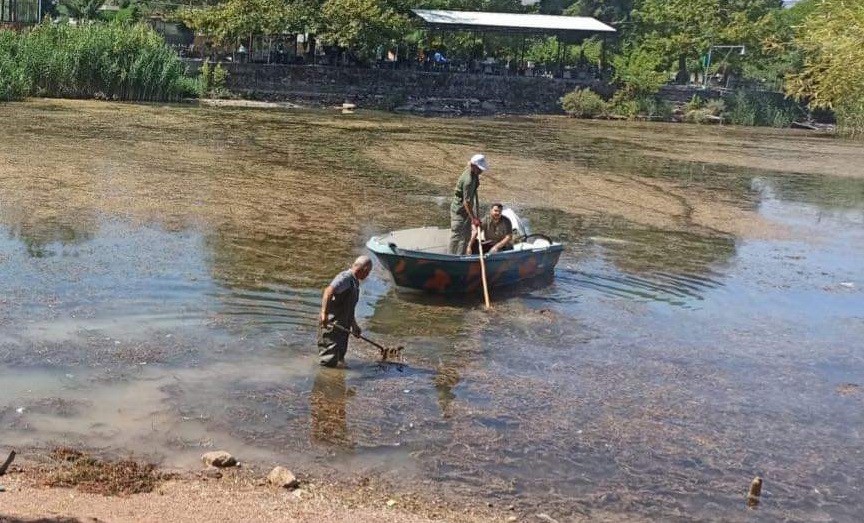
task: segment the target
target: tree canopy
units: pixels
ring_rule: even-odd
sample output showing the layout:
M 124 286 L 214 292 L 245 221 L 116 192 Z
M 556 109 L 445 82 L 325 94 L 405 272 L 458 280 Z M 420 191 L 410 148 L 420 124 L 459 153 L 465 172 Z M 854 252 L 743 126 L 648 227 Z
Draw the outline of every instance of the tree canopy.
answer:
M 839 123 L 854 133 L 864 132 L 864 3 L 851 0 L 819 0 L 818 6 L 803 18 L 796 40 L 805 56 L 801 70 L 790 75 L 786 91 L 795 97 L 808 100 L 812 106 L 833 108 L 837 113 Z

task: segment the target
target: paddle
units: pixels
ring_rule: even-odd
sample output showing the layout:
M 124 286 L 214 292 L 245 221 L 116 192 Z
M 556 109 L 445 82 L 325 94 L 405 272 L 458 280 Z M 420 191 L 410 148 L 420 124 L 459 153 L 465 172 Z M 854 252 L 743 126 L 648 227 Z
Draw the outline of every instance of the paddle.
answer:
M 481 270 L 481 274 L 485 305 L 486 310 L 491 308 L 486 273 L 483 249 L 483 242 L 485 239 L 485 234 L 483 230 L 479 228 L 477 237 Z
M 404 346 L 399 346 L 394 348 L 390 347 L 386 347 L 368 338 L 361 334 L 356 336 L 378 348 L 384 361 L 388 360 L 388 356 L 392 356 L 397 357 L 401 355 L 402 350 L 404 350 Z M 350 330 L 345 328 L 340 325 L 335 323 L 328 324 L 329 325 L 343 332 L 352 334 Z

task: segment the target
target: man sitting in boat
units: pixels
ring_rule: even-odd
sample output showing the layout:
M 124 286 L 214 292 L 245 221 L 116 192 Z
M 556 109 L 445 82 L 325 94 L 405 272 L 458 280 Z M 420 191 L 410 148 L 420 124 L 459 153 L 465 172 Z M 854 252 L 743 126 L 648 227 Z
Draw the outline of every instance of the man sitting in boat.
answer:
M 503 205 L 500 203 L 494 203 L 491 208 L 489 213 L 482 221 L 479 227 L 473 228 L 471 238 L 467 250 L 467 254 L 471 255 L 476 245 L 478 234 L 478 230 L 483 231 L 485 239 L 482 244 L 484 253 L 493 253 L 512 249 L 512 235 L 513 227 L 511 221 L 506 217 L 502 215 Z

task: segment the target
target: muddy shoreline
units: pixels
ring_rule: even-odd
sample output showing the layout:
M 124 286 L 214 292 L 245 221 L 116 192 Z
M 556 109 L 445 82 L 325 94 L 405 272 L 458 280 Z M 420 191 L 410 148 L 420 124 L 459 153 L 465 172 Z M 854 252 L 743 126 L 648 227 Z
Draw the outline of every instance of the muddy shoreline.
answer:
M 432 492 L 422 493 L 409 489 L 399 489 L 375 477 L 362 476 L 345 478 L 301 475 L 299 487 L 288 489 L 268 484 L 266 477 L 271 468 L 263 464 L 240 462 L 240 466 L 217 469 L 203 465 L 198 469 L 154 469 L 146 474 L 155 478 L 143 484 L 140 478 L 93 474 L 97 480 L 56 486 L 57 478 L 75 462 L 69 455 L 81 452 L 74 460 L 97 455 L 66 448 L 53 449 L 29 449 L 21 452 L 0 482 L 4 489 L 0 494 L 0 521 L 168 521 L 189 522 L 206 520 L 239 521 L 347 521 L 414 522 L 437 521 L 470 522 L 500 520 L 522 520 L 526 517 L 511 508 L 450 502 Z M 107 458 L 93 466 L 104 468 L 117 462 Z M 137 472 L 143 477 L 145 472 L 126 470 L 122 474 L 130 476 Z

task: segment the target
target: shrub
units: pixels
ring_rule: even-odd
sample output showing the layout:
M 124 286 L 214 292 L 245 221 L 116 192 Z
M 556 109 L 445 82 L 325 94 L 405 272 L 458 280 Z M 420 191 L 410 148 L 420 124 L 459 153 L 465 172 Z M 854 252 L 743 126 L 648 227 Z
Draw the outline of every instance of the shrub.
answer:
M 226 85 L 228 74 L 226 70 L 223 67 L 221 63 L 217 63 L 216 67 L 213 69 L 212 80 L 212 89 L 218 93 L 226 89 Z
M 684 121 L 688 123 L 705 124 L 709 123 L 713 123 L 717 120 L 710 118 L 717 115 L 713 115 L 708 109 L 703 108 L 701 109 L 693 109 L 686 112 L 684 116 Z
M 620 90 L 615 93 L 609 103 L 611 113 L 617 116 L 625 117 L 629 119 L 633 119 L 637 117 L 639 113 L 639 104 L 635 99 L 624 91 Z
M 701 109 L 703 107 L 704 103 L 701 97 L 696 94 L 694 94 L 689 102 L 685 103 L 684 110 L 689 112 L 690 111 Z
M 672 104 L 662 99 L 652 96 L 641 96 L 636 98 L 639 115 L 652 119 L 666 120 L 670 120 L 674 110 Z
M 52 97 L 103 98 L 126 100 L 174 100 L 194 94 L 193 85 L 185 76 L 185 66 L 154 30 L 144 24 L 132 25 L 118 23 L 102 24 L 94 23 L 78 26 L 43 24 L 18 37 L 13 60 L 17 65 L 20 76 L 25 79 L 27 94 Z
M 704 109 L 714 116 L 722 116 L 726 109 L 726 103 L 721 99 L 712 99 L 705 103 Z
M 587 88 L 581 89 L 578 88 L 561 98 L 560 103 L 564 111 L 570 116 L 582 118 L 593 118 L 605 115 L 608 109 L 607 103 L 596 93 Z
M 739 125 L 751 125 L 781 127 L 787 127 L 799 116 L 804 113 L 797 103 L 776 93 L 738 90 L 725 100 L 730 108 L 728 115 L 731 123 Z
M 202 65 L 199 71 L 198 82 L 198 92 L 200 97 L 207 97 L 212 89 L 212 69 L 210 65 L 209 60 L 205 60 Z

